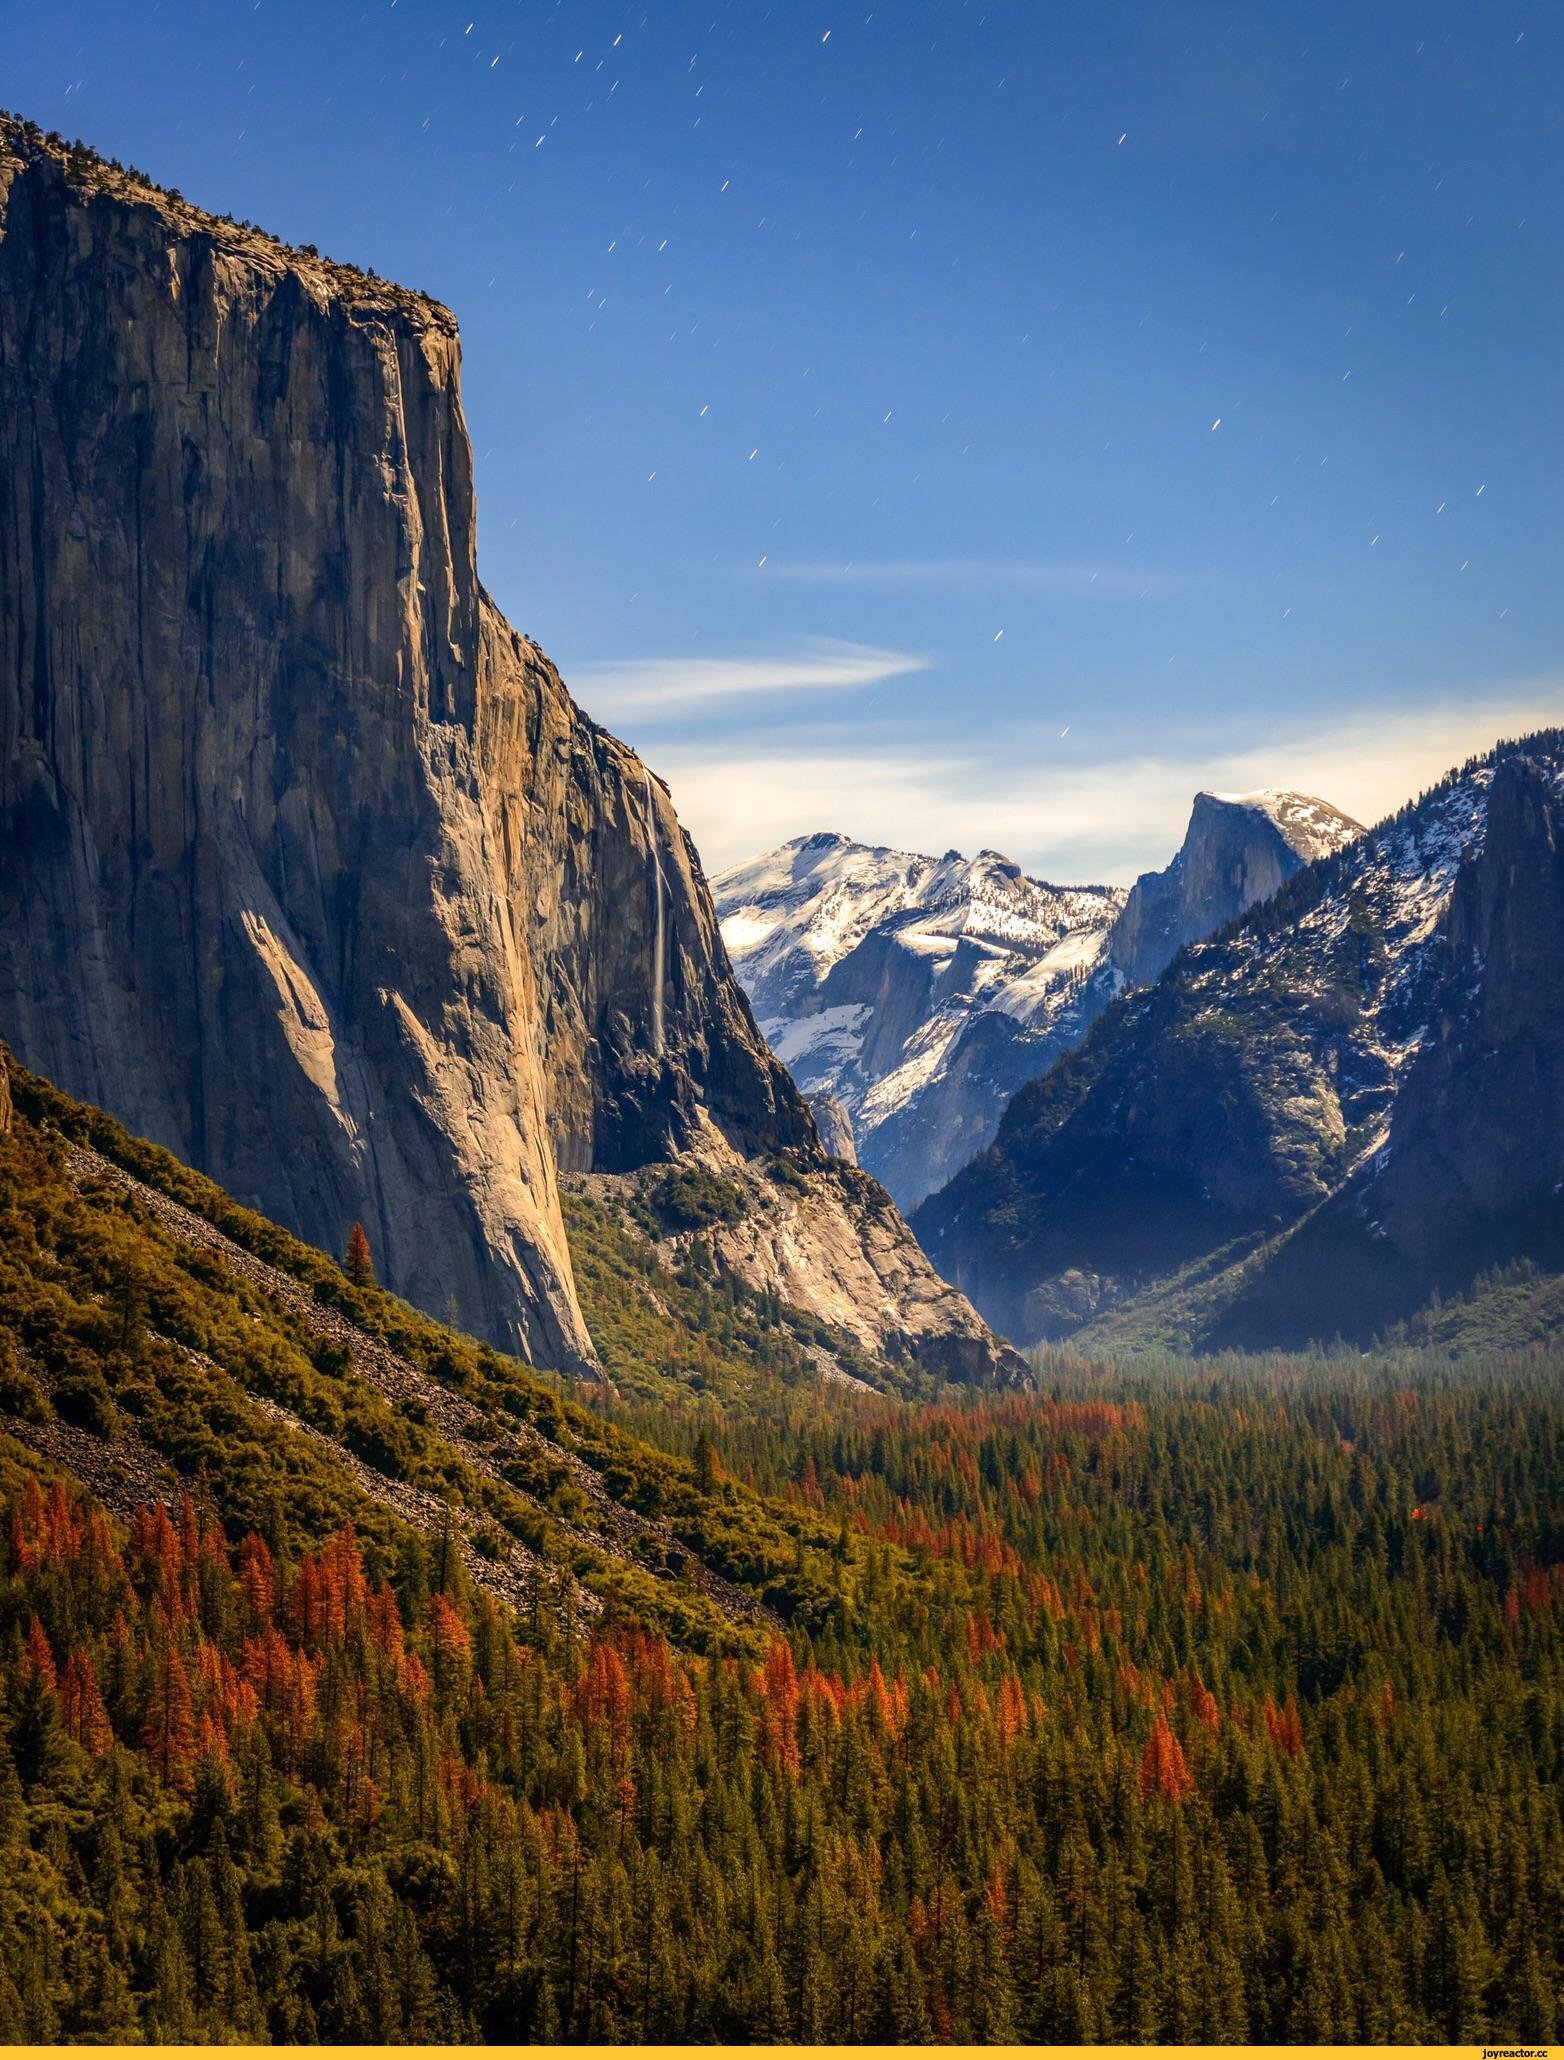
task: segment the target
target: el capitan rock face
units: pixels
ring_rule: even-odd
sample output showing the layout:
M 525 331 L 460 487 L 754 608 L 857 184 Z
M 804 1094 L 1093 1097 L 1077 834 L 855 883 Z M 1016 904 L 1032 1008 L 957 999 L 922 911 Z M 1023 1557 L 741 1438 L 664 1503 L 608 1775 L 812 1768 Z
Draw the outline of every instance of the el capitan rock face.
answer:
M 823 1166 L 811 1118 L 756 1030 L 729 970 L 699 866 L 662 787 L 631 751 L 581 715 L 543 654 L 509 628 L 480 586 L 456 324 L 438 304 L 210 217 L 123 174 L 0 126 L 0 1028 L 25 1062 L 196 1164 L 234 1193 L 329 1250 L 362 1218 L 383 1279 L 414 1302 L 557 1366 L 591 1363 L 559 1212 L 555 1169 L 621 1169 L 690 1149 L 744 1157 L 781 1149 Z M 986 1338 L 963 1299 L 945 1289 L 941 1321 Z

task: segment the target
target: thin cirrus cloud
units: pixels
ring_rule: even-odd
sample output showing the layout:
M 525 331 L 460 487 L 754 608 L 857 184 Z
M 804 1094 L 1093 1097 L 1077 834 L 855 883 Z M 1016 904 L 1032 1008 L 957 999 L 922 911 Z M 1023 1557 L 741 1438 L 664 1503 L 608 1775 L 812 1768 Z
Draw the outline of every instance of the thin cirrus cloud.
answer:
M 715 708 L 777 694 L 852 692 L 928 669 L 931 661 L 923 656 L 830 639 L 811 639 L 784 653 L 761 656 L 643 658 L 576 669 L 572 688 L 594 716 L 614 721 L 629 716 L 647 718 Z
M 1188 580 L 1167 568 L 1088 560 L 952 557 L 929 559 L 847 561 L 769 561 L 762 569 L 776 578 L 810 584 L 851 586 L 894 585 L 938 586 L 971 590 L 998 589 L 1103 598 L 1164 598 L 1179 590 Z
M 1564 681 L 1545 677 L 1477 686 L 1470 695 L 1321 717 L 1313 724 L 1182 735 L 1160 748 L 1125 751 L 1107 737 L 1095 744 L 1088 730 L 1068 751 L 1058 733 L 1015 728 L 980 752 L 910 738 L 892 728 L 842 724 L 816 730 L 756 731 L 734 739 L 664 740 L 652 756 L 712 874 L 793 837 L 825 828 L 865 841 L 920 851 L 1000 849 L 1037 875 L 1065 881 L 1131 881 L 1140 870 L 1166 864 L 1182 837 L 1193 797 L 1202 788 L 1234 793 L 1275 786 L 1315 794 L 1367 824 L 1379 820 L 1474 751 L 1559 720 Z

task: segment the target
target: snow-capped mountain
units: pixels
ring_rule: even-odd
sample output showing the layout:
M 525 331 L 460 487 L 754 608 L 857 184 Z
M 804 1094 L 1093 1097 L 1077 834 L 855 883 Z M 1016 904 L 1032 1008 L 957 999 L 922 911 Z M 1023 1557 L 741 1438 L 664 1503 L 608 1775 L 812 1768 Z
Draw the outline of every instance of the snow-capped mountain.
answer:
M 1080 1035 L 1083 986 L 1126 899 L 1122 889 L 1057 886 L 1033 879 L 993 850 L 968 859 L 953 851 L 937 859 L 821 833 L 796 840 L 719 876 L 712 884 L 724 940 L 765 1034 L 807 1096 L 830 1095 L 847 1111 L 858 1158 L 904 1206 L 930 1192 L 987 1142 L 1011 1093 Z
M 1249 795 L 1197 795 L 1183 847 L 1166 870 L 1141 876 L 1133 888 L 1060 886 L 1034 879 L 996 851 L 934 857 L 860 844 L 832 832 L 799 838 L 721 875 L 712 885 L 724 940 L 765 1035 L 807 1096 L 830 1098 L 846 1111 L 858 1157 L 904 1208 L 918 1203 L 991 1142 L 1010 1096 L 1074 1046 L 1122 987 L 1153 979 L 1182 944 L 1227 922 L 1311 860 L 1359 833 L 1359 826 L 1324 802 L 1277 789 Z
M 1362 833 L 1362 825 L 1324 801 L 1285 790 L 1270 789 L 1241 794 L 1202 792 L 1196 796 L 1183 846 L 1167 869 L 1140 876 L 1109 941 L 1106 955 L 1132 986 L 1157 978 L 1179 948 L 1206 935 L 1276 891 L 1301 865 L 1329 855 Z
M 1466 1287 L 1482 1266 L 1564 1250 L 1564 821 L 1564 733 L 1549 732 L 1476 760 L 1376 830 L 1313 863 L 1227 930 L 1188 948 L 1154 985 L 1123 996 L 1078 1050 L 1014 1098 L 991 1149 L 921 1208 L 914 1225 L 936 1264 L 1014 1337 L 1024 1341 L 1094 1327 L 1095 1338 L 1151 1337 L 1172 1345 L 1269 1344 L 1372 1333 L 1415 1308 L 1433 1288 Z

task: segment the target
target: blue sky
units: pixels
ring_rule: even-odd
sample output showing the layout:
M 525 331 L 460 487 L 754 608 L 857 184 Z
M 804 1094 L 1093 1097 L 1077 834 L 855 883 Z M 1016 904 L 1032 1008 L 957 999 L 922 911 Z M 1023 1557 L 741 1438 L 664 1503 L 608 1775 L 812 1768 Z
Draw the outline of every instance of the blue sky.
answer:
M 485 580 L 511 618 L 548 648 L 583 701 L 665 774 L 711 870 L 789 834 L 825 827 L 924 849 L 997 847 L 1055 878 L 1125 878 L 1168 854 L 1196 786 L 1301 785 L 1370 817 L 1500 731 L 1564 714 L 1561 84 L 1564 20 L 1556 6 L 984 0 L 979 4 L 490 4 L 490 0 L 183 0 L 46 9 L 0 0 L 0 100 L 238 215 L 434 292 L 462 318 Z

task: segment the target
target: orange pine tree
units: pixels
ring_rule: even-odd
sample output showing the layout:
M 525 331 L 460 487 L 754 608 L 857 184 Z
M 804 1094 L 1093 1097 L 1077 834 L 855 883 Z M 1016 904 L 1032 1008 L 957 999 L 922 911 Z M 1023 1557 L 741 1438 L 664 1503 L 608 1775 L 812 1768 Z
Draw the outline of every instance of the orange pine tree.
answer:
M 69 1655 L 62 1680 L 61 1697 L 66 1727 L 71 1736 L 96 1758 L 107 1752 L 112 1743 L 112 1731 L 90 1656 L 79 1649 Z
M 773 1640 L 764 1666 L 757 1679 L 762 1705 L 762 1724 L 769 1755 L 773 1763 L 793 1778 L 797 1777 L 801 1764 L 796 1725 L 800 1692 L 791 1649 L 784 1639 Z
M 26 1641 L 24 1667 L 27 1674 L 51 1694 L 57 1691 L 58 1684 L 56 1668 L 48 1638 L 38 1617 L 35 1613 L 31 1618 Z
M 1188 1770 L 1182 1748 L 1164 1712 L 1159 1712 L 1143 1752 L 1139 1772 L 1139 1787 L 1142 1796 L 1156 1795 L 1168 1802 L 1181 1802 L 1194 1790 L 1194 1780 Z
M 182 1657 L 167 1622 L 158 1609 L 159 1629 L 154 1641 L 152 1682 L 142 1733 L 143 1743 L 164 1785 L 188 1790 L 196 1751 L 197 1729 L 191 1688 Z
M 344 1271 L 355 1286 L 364 1287 L 373 1284 L 374 1274 L 372 1255 L 367 1235 L 361 1222 L 355 1221 L 350 1229 L 344 1259 Z

